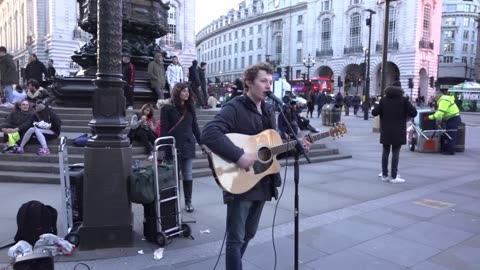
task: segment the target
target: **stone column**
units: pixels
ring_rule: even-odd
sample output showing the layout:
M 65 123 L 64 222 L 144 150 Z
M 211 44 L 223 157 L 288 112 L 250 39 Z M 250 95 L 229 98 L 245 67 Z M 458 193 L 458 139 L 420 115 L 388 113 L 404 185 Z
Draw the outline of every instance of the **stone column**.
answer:
M 89 124 L 95 131 L 97 135 L 88 141 L 85 151 L 85 165 L 83 213 L 83 224 L 80 230 L 80 249 L 94 249 L 132 246 L 132 240 L 133 217 L 127 194 L 127 178 L 131 171 L 131 161 L 132 151 L 127 138 L 121 133 L 127 125 L 125 118 L 125 99 L 123 95 L 123 83 L 121 69 L 122 37 L 122 0 L 98 0 L 97 21 L 97 35 L 98 39 L 97 56 L 97 73 L 94 82 L 96 87 L 93 99 L 93 118 Z

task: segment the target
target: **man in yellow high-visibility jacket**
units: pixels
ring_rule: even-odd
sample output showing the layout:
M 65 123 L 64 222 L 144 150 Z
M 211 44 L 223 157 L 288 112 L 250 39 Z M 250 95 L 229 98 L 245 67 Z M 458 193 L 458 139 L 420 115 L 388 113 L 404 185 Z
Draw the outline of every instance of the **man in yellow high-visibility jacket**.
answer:
M 457 132 L 458 128 L 461 121 L 459 109 L 455 102 L 455 96 L 450 96 L 446 90 L 442 90 L 442 94 L 437 100 L 438 107 L 437 111 L 433 114 L 429 116 L 429 120 L 440 120 L 445 122 L 445 128 L 448 134 L 452 138 L 448 142 L 447 147 L 447 151 L 442 153 L 448 155 L 454 155 L 456 146 Z

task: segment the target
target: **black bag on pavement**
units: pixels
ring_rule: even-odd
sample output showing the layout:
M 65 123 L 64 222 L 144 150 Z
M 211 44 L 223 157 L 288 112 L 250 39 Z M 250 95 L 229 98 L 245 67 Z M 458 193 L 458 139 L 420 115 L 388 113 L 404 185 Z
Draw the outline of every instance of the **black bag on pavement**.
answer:
M 133 169 L 133 173 L 128 178 L 128 193 L 130 201 L 134 203 L 143 204 L 148 204 L 152 203 L 155 199 L 156 195 L 154 183 L 154 172 L 153 167 L 142 167 Z
M 57 228 L 56 226 L 58 214 L 56 209 L 51 206 L 42 203 L 38 201 L 30 201 L 23 204 L 19 209 L 17 215 L 17 232 L 14 238 L 15 242 L 22 240 L 26 241 L 33 246 L 39 239 L 40 235 L 47 233 L 57 234 Z

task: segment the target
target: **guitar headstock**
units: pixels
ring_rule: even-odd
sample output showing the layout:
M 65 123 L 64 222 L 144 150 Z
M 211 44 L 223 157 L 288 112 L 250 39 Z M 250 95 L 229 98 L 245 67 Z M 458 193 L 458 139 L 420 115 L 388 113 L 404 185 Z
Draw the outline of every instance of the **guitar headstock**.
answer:
M 347 128 L 345 124 L 343 123 L 336 123 L 330 128 L 329 133 L 331 137 L 336 138 L 342 137 L 344 136 L 342 135 L 347 133 Z

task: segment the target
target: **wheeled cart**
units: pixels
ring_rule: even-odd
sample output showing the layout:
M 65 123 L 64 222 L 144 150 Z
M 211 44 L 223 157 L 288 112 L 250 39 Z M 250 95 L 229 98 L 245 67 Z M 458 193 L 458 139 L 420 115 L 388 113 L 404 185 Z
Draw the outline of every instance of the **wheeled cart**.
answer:
M 60 175 L 62 210 L 62 215 L 65 219 L 62 225 L 60 235 L 64 235 L 64 239 L 76 246 L 80 244 L 80 239 L 78 231 L 82 223 L 83 186 L 83 174 L 84 164 L 81 163 L 69 165 L 68 159 L 67 142 L 67 137 L 61 137 L 58 151 L 59 157 L 59 167 Z
M 147 240 L 155 242 L 162 247 L 168 244 L 168 239 L 176 236 L 191 237 L 191 227 L 187 224 L 183 223 L 180 208 L 180 197 L 178 175 L 177 153 L 175 145 L 175 138 L 170 136 L 158 138 L 155 142 L 154 147 L 154 175 L 155 179 L 154 183 L 156 195 L 156 199 L 153 203 L 144 205 L 144 235 Z
M 436 153 L 440 152 L 441 146 L 441 137 L 444 136 L 448 139 L 452 139 L 451 138 L 442 127 L 436 124 L 435 120 L 429 120 L 428 116 L 434 113 L 434 111 L 429 109 L 419 109 L 417 115 L 410 123 L 410 125 L 407 130 L 407 142 L 410 150 L 414 152 L 416 148 L 418 152 L 431 153 Z

